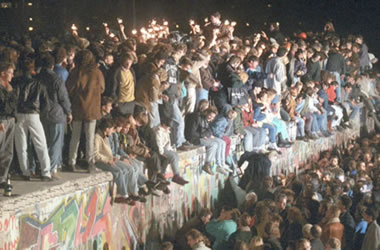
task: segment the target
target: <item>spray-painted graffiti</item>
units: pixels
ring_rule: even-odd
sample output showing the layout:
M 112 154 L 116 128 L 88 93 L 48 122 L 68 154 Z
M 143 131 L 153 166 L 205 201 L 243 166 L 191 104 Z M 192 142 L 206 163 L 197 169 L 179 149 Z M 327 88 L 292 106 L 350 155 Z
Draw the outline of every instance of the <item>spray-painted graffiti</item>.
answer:
M 16 249 L 19 240 L 18 233 L 18 221 L 16 217 L 17 216 L 6 214 L 8 215 L 3 215 L 0 219 L 0 250 L 9 250 Z
M 48 219 L 42 219 L 38 216 L 27 214 L 20 217 L 20 238 L 17 249 L 71 249 L 83 245 L 96 241 L 95 245 L 100 247 L 105 243 L 112 244 L 111 213 L 110 197 L 106 186 L 94 188 L 82 194 L 77 197 L 75 196 L 64 201 L 54 208 L 53 212 L 49 214 Z M 52 207 L 50 203 L 44 204 L 42 205 Z

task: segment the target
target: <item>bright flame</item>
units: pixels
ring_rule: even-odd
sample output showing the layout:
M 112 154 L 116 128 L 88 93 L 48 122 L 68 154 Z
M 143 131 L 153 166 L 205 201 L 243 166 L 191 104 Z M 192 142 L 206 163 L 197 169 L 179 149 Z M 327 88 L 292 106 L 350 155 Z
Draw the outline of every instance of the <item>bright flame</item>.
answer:
M 115 34 L 114 33 L 110 33 L 109 37 L 110 36 L 112 38 L 116 37 L 115 36 Z
M 237 25 L 237 22 L 233 21 L 231 22 L 231 26 L 233 26 L 233 27 Z
M 29 21 L 33 21 L 33 18 L 31 17 L 30 16 Z
M 153 19 L 151 23 L 152 25 L 156 25 L 156 23 L 157 23 L 155 19 Z
M 32 6 L 33 4 L 34 3 L 30 2 L 29 1 L 28 6 Z
M 33 31 L 35 29 L 31 26 L 29 27 L 28 28 L 29 31 Z
M 71 29 L 73 30 L 77 30 L 77 28 L 75 24 L 72 24 Z
M 123 20 L 121 18 L 117 18 L 118 23 L 121 24 L 123 23 Z
M 164 21 L 163 24 L 164 26 L 168 26 L 168 21 Z
M 229 25 L 230 25 L 230 24 L 229 20 L 225 20 L 224 25 L 227 25 L 225 26 Z
M 90 27 L 86 27 L 86 30 L 89 31 L 90 31 Z
M 133 35 L 136 35 L 137 34 L 137 30 L 135 29 L 133 29 L 132 32 Z

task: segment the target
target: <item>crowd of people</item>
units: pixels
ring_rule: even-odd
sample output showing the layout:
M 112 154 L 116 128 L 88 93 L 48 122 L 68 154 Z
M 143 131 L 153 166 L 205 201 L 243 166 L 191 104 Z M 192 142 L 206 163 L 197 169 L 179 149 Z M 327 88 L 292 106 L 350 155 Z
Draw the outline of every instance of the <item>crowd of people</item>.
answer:
M 306 163 L 302 172 L 297 175 L 293 174 L 286 176 L 281 175 L 272 177 L 266 174 L 259 176 L 260 182 L 252 180 L 247 183 L 237 183 L 234 177 L 229 177 L 222 192 L 228 198 L 218 201 L 215 211 L 203 208 L 177 231 L 174 240 L 162 242 L 161 249 L 166 250 L 178 249 L 185 250 L 189 249 L 204 250 L 210 249 L 221 250 L 278 250 L 282 249 L 295 250 L 337 250 L 341 249 L 356 250 L 367 250 L 380 249 L 380 229 L 379 225 L 380 193 L 380 147 L 380 133 L 373 138 L 363 138 L 356 140 L 350 140 L 347 145 L 327 151 L 321 153 L 318 159 Z
M 189 183 L 180 174 L 178 151 L 188 150 L 195 146 L 206 146 L 206 160 L 202 170 L 209 174 L 234 172 L 237 163 L 230 151 L 231 136 L 235 135 L 241 138 L 244 151 L 265 154 L 272 150 L 281 155 L 281 148 L 289 147 L 297 140 L 307 141 L 330 136 L 337 130 L 349 129 L 363 104 L 368 115 L 372 116 L 378 129 L 379 97 L 380 83 L 373 67 L 377 59 L 370 53 L 362 35 L 342 37 L 336 33 L 332 23 L 327 23 L 322 32 L 307 32 L 288 37 L 281 32 L 279 23 L 272 23 L 267 33 L 263 32 L 244 37 L 234 36 L 236 22 L 224 21 L 217 11 L 202 26 L 190 19 L 190 33 L 170 32 L 166 21 L 161 25 L 153 19 L 146 28 L 126 34 L 122 20 L 118 19 L 118 32 L 104 23 L 104 32 L 85 37 L 80 35 L 76 26 L 72 26 L 71 33 L 58 37 L 39 34 L 19 37 L 4 34 L 0 41 L 0 185 L 4 188 L 12 162 L 18 162 L 21 178 L 26 181 L 39 177 L 45 182 L 59 179 L 59 170 L 78 171 L 78 159 L 84 158 L 90 173 L 102 170 L 111 172 L 117 185 L 118 195 L 115 201 L 133 205 L 137 201 L 146 202 L 145 195 L 158 195 L 157 189 L 170 194 L 169 183 L 164 173 L 169 165 L 173 174 L 171 181 L 180 185 Z M 293 138 L 288 132 L 292 123 L 297 127 L 297 135 Z

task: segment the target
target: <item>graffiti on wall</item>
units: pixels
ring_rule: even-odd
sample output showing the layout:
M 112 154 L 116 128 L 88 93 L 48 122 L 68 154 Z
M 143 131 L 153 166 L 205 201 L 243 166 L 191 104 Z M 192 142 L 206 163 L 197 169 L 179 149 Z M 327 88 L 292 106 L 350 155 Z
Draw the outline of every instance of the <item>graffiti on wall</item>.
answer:
M 3 215 L 0 219 L 0 250 L 9 250 L 16 249 L 19 240 L 18 233 L 18 221 L 16 216 L 7 214 L 7 215 L 3 214 Z
M 106 186 L 91 188 L 86 192 L 80 194 L 79 197 L 71 197 L 67 200 L 61 201 L 61 203 L 54 207 L 53 212 L 50 213 L 46 219 L 42 219 L 38 216 L 31 214 L 24 215 L 20 217 L 20 224 L 19 228 L 20 236 L 17 249 L 71 249 L 83 245 L 91 244 L 91 246 L 96 245 L 101 249 L 104 243 L 112 244 L 112 230 L 110 196 Z M 44 204 L 42 205 L 52 207 L 50 203 Z

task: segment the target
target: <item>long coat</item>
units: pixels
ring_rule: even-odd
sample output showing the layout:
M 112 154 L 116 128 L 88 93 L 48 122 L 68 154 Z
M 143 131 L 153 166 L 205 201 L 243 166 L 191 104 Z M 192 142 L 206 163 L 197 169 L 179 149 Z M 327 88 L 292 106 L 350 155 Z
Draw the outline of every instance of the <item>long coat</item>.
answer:
M 72 106 L 72 111 L 73 119 L 83 121 L 99 120 L 101 117 L 101 96 L 104 91 L 105 87 L 105 83 L 103 75 L 101 71 L 97 68 L 90 69 L 89 71 L 85 72 L 80 71 L 78 68 L 74 68 L 72 72 L 70 72 L 67 82 L 67 87 L 69 95 L 71 100 Z

